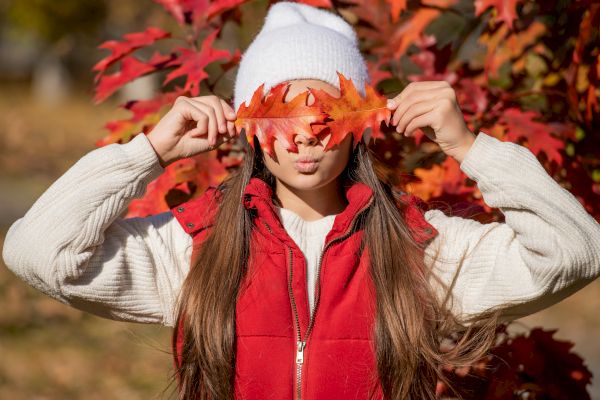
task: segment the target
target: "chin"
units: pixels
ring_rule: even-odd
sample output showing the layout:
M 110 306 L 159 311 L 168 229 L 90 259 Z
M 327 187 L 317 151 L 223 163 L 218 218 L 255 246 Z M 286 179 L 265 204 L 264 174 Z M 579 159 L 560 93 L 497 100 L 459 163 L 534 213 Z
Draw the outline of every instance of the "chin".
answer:
M 317 189 L 325 185 L 336 177 L 326 177 L 319 173 L 319 170 L 312 173 L 305 173 L 294 170 L 292 176 L 288 175 L 284 177 L 278 177 L 278 179 L 286 185 L 293 188 L 300 190 L 312 190 Z

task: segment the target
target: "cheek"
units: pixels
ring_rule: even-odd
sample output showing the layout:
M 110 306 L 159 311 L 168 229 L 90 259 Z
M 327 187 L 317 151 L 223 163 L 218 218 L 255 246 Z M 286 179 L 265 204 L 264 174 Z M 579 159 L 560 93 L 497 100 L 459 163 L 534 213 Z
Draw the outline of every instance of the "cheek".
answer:
M 273 173 L 279 171 L 283 171 L 292 167 L 292 158 L 291 154 L 280 145 L 277 140 L 274 142 L 273 149 L 277 160 L 275 160 L 265 153 L 263 155 L 263 161 L 267 168 Z
M 266 152 L 263 156 L 263 162 L 267 168 L 272 173 L 276 173 L 280 168 L 281 170 L 281 165 L 270 157 Z
M 345 167 L 349 160 L 352 153 L 352 149 L 353 137 L 350 133 L 335 147 L 335 152 L 334 156 L 336 164 L 340 165 L 342 169 Z
M 337 174 L 341 172 L 345 168 L 349 158 L 345 151 L 338 150 L 334 152 L 331 151 L 325 152 L 325 157 L 322 161 L 322 165 L 329 174 Z

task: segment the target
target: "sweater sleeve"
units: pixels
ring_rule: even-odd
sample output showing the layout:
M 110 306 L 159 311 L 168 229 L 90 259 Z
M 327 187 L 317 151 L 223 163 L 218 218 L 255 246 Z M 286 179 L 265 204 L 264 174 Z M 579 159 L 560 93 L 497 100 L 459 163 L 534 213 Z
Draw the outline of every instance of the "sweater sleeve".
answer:
M 174 326 L 173 308 L 176 294 L 189 268 L 192 241 L 169 211 L 143 218 L 122 218 L 131 200 L 144 196 L 147 184 L 165 171 L 145 134 L 141 133 L 125 144 L 112 144 L 93 150 L 82 157 L 44 192 L 26 213 L 9 227 L 4 244 L 2 254 L 5 263 L 12 272 L 31 286 L 67 305 L 110 319 Z
M 467 176 L 476 182 L 486 204 L 499 209 L 505 216 L 504 223 L 497 222 L 482 224 L 475 220 L 446 215 L 440 210 L 432 209 L 425 212 L 425 218 L 440 232 L 425 248 L 425 258 L 428 265 L 443 284 L 450 288 L 453 299 L 451 310 L 460 318 L 468 318 L 495 307 L 502 310 L 501 320 L 505 322 L 531 314 L 553 305 L 587 285 L 600 275 L 600 225 L 570 192 L 560 186 L 546 171 L 529 149 L 516 143 L 502 141 L 480 131 L 459 167 Z M 437 253 L 439 260 L 431 262 Z

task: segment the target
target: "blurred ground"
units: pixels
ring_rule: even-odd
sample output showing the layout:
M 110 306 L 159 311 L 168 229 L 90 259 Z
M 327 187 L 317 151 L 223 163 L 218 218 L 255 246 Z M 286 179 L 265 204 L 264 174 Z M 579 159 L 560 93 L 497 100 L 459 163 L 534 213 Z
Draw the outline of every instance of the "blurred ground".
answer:
M 172 371 L 172 360 L 170 354 L 170 328 L 110 321 L 72 309 L 42 294 L 16 278 L 4 265 L 0 266 L 0 398 L 17 400 L 122 399 L 166 399 L 168 394 L 161 394 Z M 117 110 L 116 103 L 109 102 L 100 106 L 91 105 L 90 94 L 82 93 L 57 107 L 40 106 L 18 88 L 3 87 L 0 102 L 0 246 L 9 225 L 25 213 L 38 196 L 76 161 L 87 152 L 93 150 L 95 141 L 107 133 L 101 128 L 106 121 L 123 117 L 126 112 Z M 596 378 L 591 390 L 594 399 L 600 399 L 600 347 L 597 342 L 600 332 L 600 279 L 557 305 L 518 321 L 525 326 L 558 329 L 555 338 L 575 342 L 574 351 L 583 357 Z
M 0 399 L 24 400 L 115 399 L 166 399 L 174 386 L 162 395 L 172 371 L 172 359 L 169 353 L 171 328 L 106 320 L 68 307 L 28 286 L 13 275 L 0 260 Z M 93 143 L 107 133 L 101 127 L 107 120 L 124 117 L 113 102 L 93 107 L 90 96 L 84 93 L 55 108 L 36 105 L 28 95 L 17 89 L 3 87 L 0 99 L 0 246 L 11 223 L 25 213 L 38 196 L 82 155 L 95 148 Z

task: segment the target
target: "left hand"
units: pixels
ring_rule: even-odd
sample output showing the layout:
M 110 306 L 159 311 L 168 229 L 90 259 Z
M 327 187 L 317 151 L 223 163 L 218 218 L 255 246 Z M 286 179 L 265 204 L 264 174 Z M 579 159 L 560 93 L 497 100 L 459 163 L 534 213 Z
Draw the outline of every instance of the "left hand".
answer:
M 407 85 L 402 92 L 390 100 L 394 103 L 388 105 L 389 109 L 393 110 L 390 125 L 397 125 L 396 131 L 411 137 L 417 128 L 421 128 L 430 139 L 438 144 L 443 152 L 461 162 L 476 137 L 467 127 L 461 110 L 458 106 L 455 91 L 447 81 L 416 81 Z

